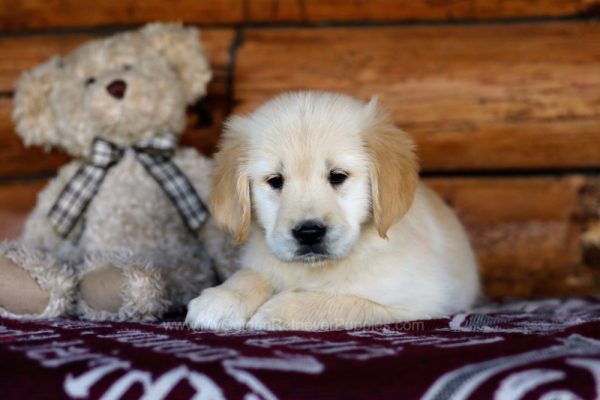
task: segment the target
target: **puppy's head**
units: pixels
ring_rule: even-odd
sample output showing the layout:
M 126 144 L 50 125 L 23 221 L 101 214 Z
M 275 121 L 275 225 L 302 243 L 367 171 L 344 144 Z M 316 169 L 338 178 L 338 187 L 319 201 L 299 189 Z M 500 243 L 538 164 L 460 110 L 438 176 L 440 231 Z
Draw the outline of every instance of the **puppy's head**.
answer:
M 418 178 L 417 166 L 412 140 L 392 123 L 390 116 L 379 107 L 375 99 L 366 104 L 348 96 L 317 92 L 297 92 L 280 96 L 268 102 L 248 116 L 235 116 L 228 121 L 216 160 L 211 208 L 214 217 L 241 242 L 246 238 L 252 219 L 263 229 L 268 247 L 280 260 L 313 263 L 346 257 L 358 241 L 363 223 L 373 223 L 381 236 L 385 237 L 389 228 L 402 217 L 411 205 Z

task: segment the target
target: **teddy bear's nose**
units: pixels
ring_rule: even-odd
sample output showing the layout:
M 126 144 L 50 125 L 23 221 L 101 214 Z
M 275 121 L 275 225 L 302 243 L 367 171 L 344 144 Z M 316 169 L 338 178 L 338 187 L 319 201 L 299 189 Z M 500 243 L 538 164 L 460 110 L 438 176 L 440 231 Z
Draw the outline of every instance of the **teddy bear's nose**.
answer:
M 120 79 L 118 79 L 111 82 L 106 86 L 106 90 L 107 90 L 109 94 L 117 99 L 121 99 L 124 97 L 126 90 L 127 86 L 126 82 Z

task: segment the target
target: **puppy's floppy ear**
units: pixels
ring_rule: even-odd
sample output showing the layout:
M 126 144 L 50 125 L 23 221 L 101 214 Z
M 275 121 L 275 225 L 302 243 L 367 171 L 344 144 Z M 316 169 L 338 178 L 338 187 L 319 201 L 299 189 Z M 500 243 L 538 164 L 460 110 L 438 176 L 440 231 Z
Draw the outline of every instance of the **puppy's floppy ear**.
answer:
M 14 106 L 12 117 L 16 125 L 16 131 L 22 138 L 27 146 L 32 144 L 50 146 L 59 144 L 59 136 L 54 115 L 50 105 L 50 95 L 53 83 L 60 67 L 60 60 L 57 56 L 40 65 L 23 73 L 16 85 L 14 97 Z
M 399 221 L 411 206 L 418 181 L 418 165 L 414 149 L 415 145 L 411 138 L 404 132 L 394 125 L 390 115 L 378 106 L 377 99 L 373 98 L 366 106 L 365 111 L 371 120 L 371 125 L 363 134 L 363 141 L 371 159 L 370 171 L 371 179 L 372 203 L 374 222 L 380 236 L 386 239 L 388 229 L 395 223 Z
M 245 160 L 248 149 L 248 145 L 242 134 L 234 128 L 236 121 L 242 121 L 240 117 L 233 117 L 227 122 L 221 143 L 219 152 L 215 156 L 215 168 L 213 174 L 213 184 L 210 205 L 210 209 L 213 216 L 219 224 L 233 235 L 238 244 L 245 240 L 250 226 L 251 215 L 250 185 L 248 176 L 245 170 Z
M 153 23 L 148 25 L 141 29 L 141 34 L 149 41 L 150 45 L 165 57 L 171 66 L 177 73 L 181 81 L 185 92 L 187 104 L 191 104 L 206 94 L 207 85 L 211 78 L 212 74 L 206 55 L 202 47 L 199 37 L 199 31 L 195 28 L 189 27 L 185 27 L 180 24 L 173 23 L 169 24 L 157 23 Z

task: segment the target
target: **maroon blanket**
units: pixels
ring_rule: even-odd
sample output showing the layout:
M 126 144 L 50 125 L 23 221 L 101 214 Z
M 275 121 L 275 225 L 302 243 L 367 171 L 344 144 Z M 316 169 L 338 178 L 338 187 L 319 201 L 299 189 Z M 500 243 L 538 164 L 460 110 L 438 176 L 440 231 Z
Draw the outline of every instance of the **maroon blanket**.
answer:
M 152 324 L 93 322 L 70 319 L 27 322 L 0 319 L 0 398 L 140 398 L 157 399 L 166 397 L 210 399 L 224 398 L 239 399 L 389 398 L 400 399 L 480 399 L 484 398 L 561 400 L 592 399 L 600 397 L 600 299 L 568 299 L 494 303 L 480 307 L 471 313 L 440 319 L 383 326 L 371 329 L 314 333 L 294 332 L 238 332 L 231 335 L 189 331 L 178 320 Z

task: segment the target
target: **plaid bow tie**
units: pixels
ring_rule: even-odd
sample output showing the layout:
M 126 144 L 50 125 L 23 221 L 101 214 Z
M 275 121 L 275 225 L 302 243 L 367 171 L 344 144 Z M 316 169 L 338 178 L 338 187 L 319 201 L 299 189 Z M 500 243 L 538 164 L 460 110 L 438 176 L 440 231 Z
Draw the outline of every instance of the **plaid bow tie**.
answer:
M 170 159 L 175 151 L 174 137 L 165 135 L 142 141 L 131 146 L 136 158 L 157 182 L 178 210 L 186 225 L 192 232 L 197 230 L 209 215 L 206 207 L 185 175 Z M 120 161 L 125 151 L 112 143 L 97 137 L 92 144 L 92 155 L 89 162 L 81 166 L 67 184 L 48 213 L 48 217 L 56 230 L 62 237 L 67 237 L 97 192 L 108 170 Z

